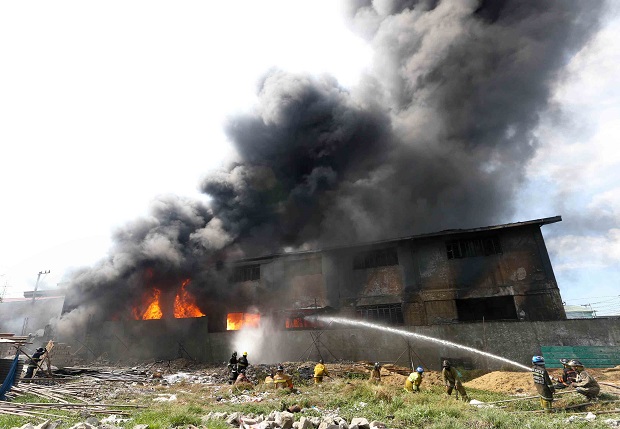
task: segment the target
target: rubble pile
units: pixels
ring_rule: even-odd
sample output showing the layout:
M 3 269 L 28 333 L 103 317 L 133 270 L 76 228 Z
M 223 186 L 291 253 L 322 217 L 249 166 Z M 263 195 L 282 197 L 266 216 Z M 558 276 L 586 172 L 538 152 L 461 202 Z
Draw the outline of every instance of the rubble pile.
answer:
M 336 411 L 328 411 L 324 412 L 322 417 L 310 417 L 302 416 L 296 422 L 295 414 L 287 411 L 274 411 L 266 416 L 261 414 L 257 416 L 252 414 L 244 415 L 238 412 L 231 413 L 215 412 L 210 413 L 202 419 L 205 423 L 210 420 L 221 420 L 225 421 L 232 427 L 236 427 L 244 429 L 368 429 L 373 428 L 382 429 L 387 428 L 387 424 L 377 421 L 369 422 L 366 418 L 360 417 L 353 418 L 350 422 L 338 415 Z M 302 414 L 305 410 L 301 409 Z

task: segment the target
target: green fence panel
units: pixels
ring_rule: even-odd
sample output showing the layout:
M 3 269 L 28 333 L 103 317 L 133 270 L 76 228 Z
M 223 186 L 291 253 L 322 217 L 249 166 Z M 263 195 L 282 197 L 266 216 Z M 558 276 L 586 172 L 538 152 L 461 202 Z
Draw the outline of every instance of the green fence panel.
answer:
M 558 359 L 564 358 L 569 359 L 577 359 L 581 361 L 586 368 L 605 368 L 614 367 L 620 365 L 620 346 L 542 346 L 541 349 L 542 354 L 545 359 L 547 368 L 561 368 L 562 366 Z

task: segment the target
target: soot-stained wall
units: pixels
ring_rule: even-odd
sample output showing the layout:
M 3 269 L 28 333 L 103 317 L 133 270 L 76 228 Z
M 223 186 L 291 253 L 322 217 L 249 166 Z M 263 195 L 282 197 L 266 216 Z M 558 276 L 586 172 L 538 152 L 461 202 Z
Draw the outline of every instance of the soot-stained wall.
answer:
M 391 323 L 407 325 L 427 325 L 476 320 L 508 319 L 525 321 L 564 320 L 565 316 L 560 294 L 540 229 L 541 225 L 562 220 L 557 217 L 512 224 L 468 230 L 457 230 L 362 245 L 272 256 L 238 262 L 238 266 L 260 266 L 260 278 L 231 285 L 239 291 L 237 305 L 240 311 L 250 308 L 267 315 L 303 308 L 328 306 L 343 314 L 389 318 Z

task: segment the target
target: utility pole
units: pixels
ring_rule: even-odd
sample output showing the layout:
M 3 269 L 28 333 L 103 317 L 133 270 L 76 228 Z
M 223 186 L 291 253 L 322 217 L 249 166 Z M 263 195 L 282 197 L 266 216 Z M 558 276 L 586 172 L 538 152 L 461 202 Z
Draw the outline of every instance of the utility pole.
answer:
M 5 281 L 2 287 L 2 290 L 0 294 L 0 303 L 3 302 L 7 287 L 8 283 L 8 282 L 5 278 Z M 5 277 L 6 275 L 7 274 L 2 274 L 0 277 Z
M 40 271 L 38 274 L 37 281 L 36 281 L 32 299 L 32 300 L 33 305 L 36 297 L 36 293 L 38 288 L 39 281 L 41 276 L 42 275 L 50 273 L 50 270 L 46 270 L 48 271 Z

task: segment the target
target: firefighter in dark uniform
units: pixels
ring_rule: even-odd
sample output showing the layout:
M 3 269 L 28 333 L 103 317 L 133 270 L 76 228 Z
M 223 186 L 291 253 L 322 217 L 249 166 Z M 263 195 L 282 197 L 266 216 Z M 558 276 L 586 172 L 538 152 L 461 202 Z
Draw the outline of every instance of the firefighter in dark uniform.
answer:
M 237 364 L 238 364 L 237 353 L 238 352 L 234 351 L 229 361 L 228 367 L 230 372 L 229 377 L 229 384 L 233 384 L 235 381 L 238 375 L 238 371 Z
M 540 397 L 540 402 L 543 409 L 547 412 L 551 412 L 552 410 L 553 394 L 555 389 L 548 373 L 545 367 L 545 359 L 541 356 L 532 356 L 532 371 L 534 384 Z
M 371 369 L 369 381 L 374 384 L 379 384 L 381 381 L 381 366 L 379 362 L 375 362 L 375 363 L 372 370 Z
M 600 391 L 600 387 L 598 383 L 585 369 L 582 363 L 579 360 L 573 359 L 568 362 L 568 364 L 571 368 L 576 371 L 577 375 L 575 381 L 571 383 L 577 392 L 585 396 L 589 401 L 596 401 Z
M 25 379 L 29 379 L 33 377 L 33 374 L 38 365 L 41 360 L 44 353 L 45 353 L 45 349 L 43 348 L 38 348 L 32 356 L 28 363 L 27 371 L 24 377 Z
M 462 401 L 468 402 L 469 400 L 465 388 L 463 387 L 460 374 L 456 368 L 452 367 L 448 360 L 444 360 L 442 363 L 442 378 L 446 389 L 446 393 L 449 397 L 454 389 L 456 389 L 456 398 L 460 393 Z
M 563 366 L 563 370 L 561 378 L 552 378 L 552 380 L 558 382 L 554 386 L 556 390 L 559 389 L 563 389 L 569 386 L 573 382 L 576 380 L 577 374 L 575 370 L 571 368 L 568 364 L 569 360 L 564 358 L 559 360 Z
M 242 356 L 238 359 L 237 364 L 239 374 L 240 373 L 245 373 L 249 364 L 247 357 L 248 353 L 244 352 Z

